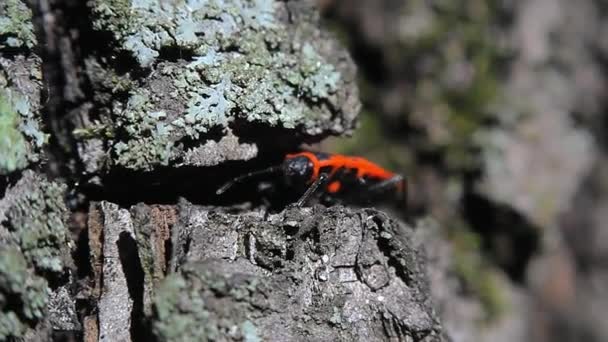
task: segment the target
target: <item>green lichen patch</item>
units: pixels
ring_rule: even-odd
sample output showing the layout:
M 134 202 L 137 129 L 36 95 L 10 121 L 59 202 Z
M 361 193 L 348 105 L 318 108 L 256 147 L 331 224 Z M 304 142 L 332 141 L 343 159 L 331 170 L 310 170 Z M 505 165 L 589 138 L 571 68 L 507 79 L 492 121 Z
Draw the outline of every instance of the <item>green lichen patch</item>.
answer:
M 61 272 L 66 265 L 66 260 L 69 259 L 70 243 L 67 234 L 66 220 L 67 210 L 64 201 L 65 186 L 57 183 L 48 181 L 30 170 L 24 172 L 22 177 L 16 185 L 8 189 L 6 195 L 0 202 L 0 208 L 7 208 L 0 216 L 5 218 L 0 223 L 0 229 L 6 229 L 9 233 L 11 242 L 18 246 L 29 264 L 33 265 L 38 272 Z
M 105 87 L 119 90 L 126 95 L 126 100 L 113 102 L 111 117 L 115 123 L 112 158 L 116 164 L 130 169 L 149 170 L 158 165 L 187 164 L 183 147 L 199 141 L 205 142 L 210 130 L 217 129 L 225 130 L 236 120 L 260 123 L 270 126 L 296 130 L 307 135 L 338 134 L 349 131 L 353 126 L 358 102 L 347 103 L 346 99 L 354 86 L 352 81 L 347 82 L 337 66 L 330 61 L 330 57 L 321 55 L 318 42 L 308 37 L 309 42 L 294 33 L 298 27 L 285 21 L 285 3 L 272 0 L 190 1 L 159 2 L 153 1 L 97 1 L 92 2 L 92 10 L 95 15 L 94 27 L 98 30 L 111 32 L 116 41 L 117 53 L 126 51 L 132 55 L 142 69 L 150 71 L 141 81 L 138 88 L 135 82 L 125 88 L 124 80 L 115 87 Z M 305 22 L 297 25 L 312 25 Z
M 40 116 L 38 112 L 40 95 L 40 60 L 36 57 L 27 57 L 18 56 L 11 60 L 0 57 L 0 174 L 7 174 L 27 167 L 31 163 L 39 162 L 43 147 L 48 139 L 48 135 L 41 130 Z
M 217 261 L 188 263 L 184 265 L 179 273 L 173 274 L 164 279 L 157 289 L 154 300 L 154 309 L 152 330 L 159 341 L 212 341 L 227 335 L 237 340 L 243 340 L 253 341 L 258 340 L 255 327 L 245 316 L 246 312 L 251 310 L 252 297 L 259 282 L 258 278 L 252 274 L 226 272 L 225 268 L 230 268 L 230 264 Z M 241 321 L 240 326 L 233 323 Z
M 48 292 L 46 280 L 34 274 L 28 267 L 27 262 L 21 253 L 17 248 L 6 245 L 0 246 L 0 340 L 4 341 L 13 338 L 23 337 L 23 334 L 39 320 L 44 317 L 46 304 L 48 299 Z
M 19 0 L 3 0 L 0 4 L 0 50 L 6 46 L 13 48 L 24 47 L 31 49 L 36 45 L 36 39 L 32 20 L 32 13 L 26 2 Z
M 27 143 L 23 135 L 18 128 L 20 120 L 19 115 L 13 107 L 11 98 L 9 98 L 10 92 L 4 89 L 0 89 L 0 175 L 5 175 L 15 171 L 26 167 L 28 163 L 27 154 Z

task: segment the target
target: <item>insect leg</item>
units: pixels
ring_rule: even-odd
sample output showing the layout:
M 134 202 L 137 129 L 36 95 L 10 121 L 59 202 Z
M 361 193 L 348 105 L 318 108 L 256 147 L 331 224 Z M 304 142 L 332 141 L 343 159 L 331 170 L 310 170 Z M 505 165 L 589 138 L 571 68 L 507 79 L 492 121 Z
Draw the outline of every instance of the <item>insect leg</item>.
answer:
M 295 207 L 302 207 L 305 203 L 319 188 L 320 187 L 326 184 L 329 179 L 329 176 L 325 173 L 323 173 L 319 175 L 319 176 L 310 186 L 306 191 L 300 198 L 296 203 Z
M 368 182 L 367 181 L 366 179 L 362 177 L 358 177 L 357 179 L 358 185 L 362 187 L 366 187 Z
M 265 169 L 250 172 L 235 178 L 229 181 L 219 188 L 216 192 L 217 195 L 221 195 L 225 192 L 235 184 L 256 176 L 266 174 L 275 173 L 281 171 L 281 165 L 275 165 L 277 166 L 272 166 Z
M 382 181 L 371 186 L 366 189 L 370 192 L 374 192 L 379 193 L 388 190 L 388 189 L 397 185 L 398 189 L 399 200 L 406 200 L 407 198 L 406 188 L 407 186 L 405 178 L 401 175 L 396 175 L 388 179 Z

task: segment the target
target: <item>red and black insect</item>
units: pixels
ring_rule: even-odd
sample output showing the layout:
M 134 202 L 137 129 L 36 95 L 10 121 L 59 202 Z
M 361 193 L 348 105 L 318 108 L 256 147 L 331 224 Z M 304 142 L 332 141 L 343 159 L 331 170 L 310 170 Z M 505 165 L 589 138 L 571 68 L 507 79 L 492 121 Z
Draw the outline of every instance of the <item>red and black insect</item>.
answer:
M 361 157 L 356 157 L 316 152 L 301 152 L 287 155 L 281 164 L 242 175 L 230 181 L 217 190 L 218 195 L 225 192 L 236 183 L 263 174 L 282 173 L 286 184 L 290 186 L 308 186 L 308 188 L 296 203 L 296 206 L 302 206 L 319 189 L 330 195 L 361 199 L 368 199 L 373 196 L 390 194 L 401 200 L 405 201 L 406 197 L 407 184 L 403 176 L 389 171 Z

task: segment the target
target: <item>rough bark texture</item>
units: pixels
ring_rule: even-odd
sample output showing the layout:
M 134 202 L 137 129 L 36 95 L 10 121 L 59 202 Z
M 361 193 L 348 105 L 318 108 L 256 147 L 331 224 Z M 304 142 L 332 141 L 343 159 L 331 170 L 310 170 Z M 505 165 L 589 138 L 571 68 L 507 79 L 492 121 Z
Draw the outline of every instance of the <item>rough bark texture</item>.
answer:
M 115 166 L 137 171 L 150 171 L 160 166 L 213 166 L 229 160 L 240 161 L 252 159 L 277 136 L 282 135 L 287 145 L 289 136 L 304 135 L 317 139 L 329 134 L 342 134 L 352 130 L 359 104 L 354 79 L 354 69 L 346 52 L 318 28 L 318 12 L 307 2 L 248 1 L 184 2 L 139 1 L 134 3 L 101 0 L 90 2 L 91 36 L 104 44 L 84 46 L 91 51 L 83 51 L 84 73 L 93 93 L 89 110 L 74 121 L 78 149 L 85 171 L 94 175 Z M 265 136 L 255 132 L 264 128 L 271 134 Z M 291 143 L 300 143 L 301 137 Z
M 226 161 L 271 160 L 302 143 L 352 131 L 359 106 L 354 67 L 345 49 L 319 27 L 319 14 L 311 1 L 94 1 L 11 1 L 0 3 L 0 172 L 3 176 L 0 209 L 0 340 L 47 340 L 65 338 L 90 341 L 285 340 L 442 340 L 441 329 L 431 301 L 423 255 L 411 243 L 412 229 L 375 210 L 353 210 L 342 207 L 289 209 L 269 215 L 264 207 L 254 210 L 195 205 L 177 196 L 192 195 L 201 202 L 210 202 L 218 182 L 237 172 L 222 166 Z M 155 186 L 162 183 L 159 196 Z
M 0 341 L 77 340 L 93 341 L 288 340 L 435 341 L 606 340 L 608 235 L 603 227 L 608 211 L 606 109 L 607 7 L 599 0 L 462 1 L 214 0 L 0 0 Z M 214 195 L 218 185 L 238 174 L 280 161 L 285 153 L 329 136 L 353 133 L 362 98 L 366 105 L 358 140 L 332 145 L 332 150 L 362 154 L 408 176 L 413 209 L 432 216 L 406 225 L 375 209 L 332 207 L 290 208 L 285 205 L 299 195 L 281 187 L 279 178 L 258 187 L 244 184 L 222 198 Z M 350 48 L 356 62 L 322 23 L 317 4 Z M 354 63 L 358 64 L 364 91 L 358 94 Z
M 606 5 L 602 1 L 590 0 L 573 2 L 564 0 L 498 1 L 469 0 L 457 1 L 322 1 L 327 15 L 334 19 L 348 40 L 366 85 L 362 98 L 371 115 L 364 116 L 360 142 L 349 142 L 345 151 L 361 151 L 408 171 L 416 188 L 414 202 L 439 221 L 438 233 L 450 242 L 435 241 L 431 255 L 438 256 L 431 272 L 444 281 L 434 281 L 441 319 L 448 334 L 458 341 L 485 340 L 602 341 L 607 338 L 605 326 L 596 320 L 606 308 L 605 286 L 598 286 L 605 278 L 606 236 L 604 226 L 606 170 L 606 42 L 604 35 L 607 26 Z
M 374 210 L 353 210 L 342 207 L 293 209 L 270 215 L 260 211 L 239 212 L 199 206 L 183 201 L 173 209 L 175 220 L 171 226 L 172 236 L 158 235 L 153 244 L 148 243 L 150 234 L 163 225 L 162 221 L 152 219 L 148 214 L 160 208 L 141 204 L 127 210 L 103 201 L 91 209 L 100 212 L 105 234 L 103 250 L 114 250 L 118 246 L 118 253 L 133 253 L 120 258 L 125 273 L 117 272 L 105 264 L 99 269 L 104 289 L 99 304 L 99 334 L 108 340 L 128 340 L 130 319 L 142 319 L 144 314 L 155 338 L 160 341 L 219 340 L 296 340 L 327 341 L 440 340 L 440 328 L 430 300 L 423 258 L 411 243 L 412 228 L 401 224 Z M 155 259 L 147 256 L 156 254 L 154 245 L 170 245 L 173 252 L 170 260 L 172 272 L 157 285 L 154 279 Z M 145 331 L 131 330 L 131 338 L 142 338 Z

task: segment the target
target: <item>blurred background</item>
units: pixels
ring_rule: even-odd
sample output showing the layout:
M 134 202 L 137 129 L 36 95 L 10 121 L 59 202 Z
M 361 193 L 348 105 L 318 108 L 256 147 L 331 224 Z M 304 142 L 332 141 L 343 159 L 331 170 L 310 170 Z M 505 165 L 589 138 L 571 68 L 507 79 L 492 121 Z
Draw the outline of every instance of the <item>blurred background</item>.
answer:
M 332 152 L 361 155 L 408 177 L 411 185 L 410 209 L 419 217 L 431 216 L 426 223 L 432 244 L 426 243 L 432 287 L 447 332 L 456 341 L 608 341 L 608 227 L 608 181 L 606 91 L 608 72 L 608 2 L 596 0 L 318 0 L 327 26 L 341 38 L 358 66 L 363 109 L 359 127 L 352 138 L 330 139 L 321 148 Z

